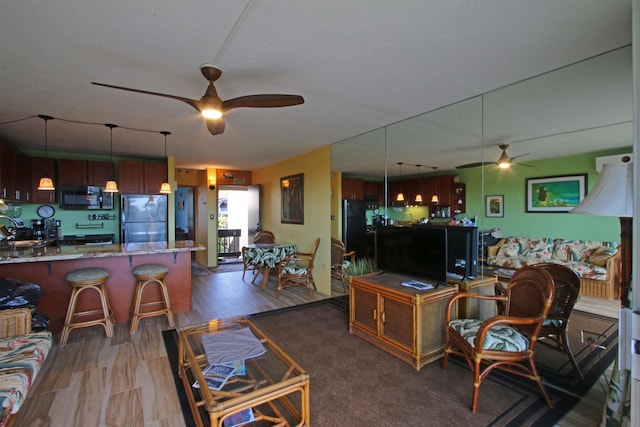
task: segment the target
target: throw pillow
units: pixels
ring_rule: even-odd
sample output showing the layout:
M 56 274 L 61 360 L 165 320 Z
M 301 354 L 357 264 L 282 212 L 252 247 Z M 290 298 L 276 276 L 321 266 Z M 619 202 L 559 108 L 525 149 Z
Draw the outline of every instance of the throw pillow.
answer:
M 599 246 L 590 254 L 584 257 L 581 261 L 591 264 L 593 264 L 601 267 L 605 267 L 608 259 L 612 257 L 616 253 L 616 249 L 611 247 L 603 246 Z

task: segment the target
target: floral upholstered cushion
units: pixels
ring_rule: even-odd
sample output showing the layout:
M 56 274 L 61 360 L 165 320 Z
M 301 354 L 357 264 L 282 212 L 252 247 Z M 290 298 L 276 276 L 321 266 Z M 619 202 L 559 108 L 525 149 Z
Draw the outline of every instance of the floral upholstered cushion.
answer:
M 522 255 L 532 258 L 543 260 L 547 260 L 551 259 L 552 255 L 553 243 L 553 239 L 549 238 L 528 238 L 526 242 L 523 246 Z
M 557 239 L 554 246 L 553 253 L 553 258 L 564 261 L 582 261 L 587 257 L 597 248 L 603 245 L 603 243 L 598 241 L 580 240 L 571 240 Z
M 529 339 L 516 329 L 507 325 L 502 324 L 493 326 L 487 333 L 481 349 L 488 350 L 492 350 L 516 352 L 522 352 L 527 350 L 529 346 Z M 475 346 L 476 336 L 483 321 L 475 319 L 457 319 L 449 322 L 449 326 L 461 335 L 471 346 Z
M 14 414 L 19 410 L 41 367 L 52 346 L 52 333 L 47 331 L 42 331 L 29 334 L 10 337 L 0 339 L 0 403 L 2 407 L 3 419 L 0 419 L 0 426 L 6 425 L 9 414 Z
M 521 253 L 521 247 L 518 238 L 513 237 L 509 237 L 500 247 L 498 251 L 496 256 L 501 257 L 515 257 Z
M 591 264 L 593 264 L 601 267 L 605 267 L 608 259 L 615 255 L 617 251 L 616 247 L 604 246 L 599 246 L 590 254 L 584 257 L 581 261 Z

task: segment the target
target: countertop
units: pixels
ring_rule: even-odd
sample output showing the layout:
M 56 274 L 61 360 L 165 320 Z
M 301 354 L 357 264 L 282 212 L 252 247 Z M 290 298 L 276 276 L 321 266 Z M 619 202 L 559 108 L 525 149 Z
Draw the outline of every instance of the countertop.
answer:
M 195 242 L 186 240 L 188 241 L 138 243 L 120 244 L 90 245 L 70 246 L 53 246 L 23 249 L 6 249 L 0 250 L 0 265 L 7 264 L 77 259 L 103 257 L 126 256 L 195 251 L 205 250 L 206 247 Z

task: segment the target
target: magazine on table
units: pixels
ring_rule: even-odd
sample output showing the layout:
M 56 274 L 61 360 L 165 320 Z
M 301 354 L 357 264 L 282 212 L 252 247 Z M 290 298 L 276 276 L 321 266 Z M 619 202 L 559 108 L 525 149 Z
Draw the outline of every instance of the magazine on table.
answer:
M 412 287 L 419 290 L 425 290 L 434 289 L 434 285 L 425 283 L 415 280 L 407 280 L 409 281 L 404 281 L 401 283 L 403 286 Z
M 209 389 L 217 390 L 221 390 L 224 385 L 229 378 L 234 375 L 235 369 L 235 365 L 209 365 L 202 372 L 205 380 Z M 197 380 L 192 386 L 195 388 L 200 388 L 200 385 Z
M 228 417 L 224 419 L 223 423 L 223 427 L 234 427 L 242 425 L 254 421 L 254 415 L 252 410 L 253 409 L 249 408 L 242 411 L 235 413 Z

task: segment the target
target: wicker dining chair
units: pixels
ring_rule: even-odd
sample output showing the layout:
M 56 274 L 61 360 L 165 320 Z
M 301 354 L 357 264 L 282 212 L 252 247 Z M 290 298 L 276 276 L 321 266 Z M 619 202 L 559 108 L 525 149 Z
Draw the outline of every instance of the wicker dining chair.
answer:
M 315 257 L 321 238 L 317 238 L 314 243 L 310 253 L 306 253 L 296 252 L 283 258 L 278 265 L 278 279 L 277 298 L 279 298 L 281 290 L 293 286 L 301 285 L 307 287 L 309 291 L 309 297 L 313 299 L 313 290 L 317 290 L 312 273 Z
M 463 292 L 455 294 L 448 302 L 445 314 L 445 347 L 442 369 L 446 368 L 449 356 L 452 354 L 464 357 L 473 374 L 473 389 L 471 409 L 474 414 L 477 410 L 480 384 L 495 368 L 509 373 L 531 379 L 537 383 L 548 406 L 554 407 L 542 383 L 534 362 L 534 350 L 538 335 L 552 302 L 554 291 L 553 279 L 547 271 L 535 266 L 527 266 L 516 271 L 510 281 L 505 295 L 483 295 Z M 505 302 L 505 313 L 485 320 L 473 319 L 453 319 L 457 302 L 463 298 L 473 298 Z
M 569 323 L 571 314 L 579 296 L 581 283 L 579 275 L 569 267 L 563 265 L 552 263 L 539 263 L 535 266 L 545 269 L 552 276 L 554 284 L 554 297 L 549 311 L 538 335 L 539 342 L 543 344 L 566 354 L 569 358 L 570 362 L 580 379 L 584 378 L 569 345 L 568 332 Z
M 344 291 L 348 290 L 345 283 L 347 277 L 346 272 L 347 268 L 355 261 L 356 252 L 354 251 L 347 252 L 343 242 L 335 238 L 331 238 L 331 277 L 335 278 L 341 281 Z
M 264 230 L 256 233 L 253 240 L 254 243 L 275 243 L 275 236 L 273 232 Z

